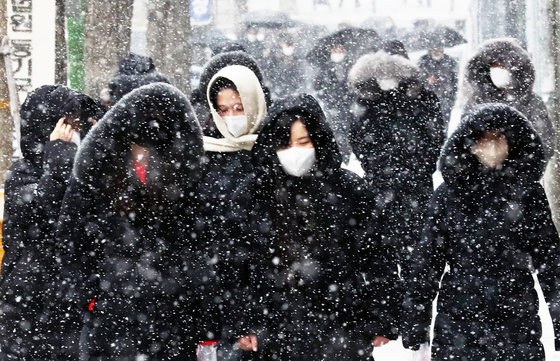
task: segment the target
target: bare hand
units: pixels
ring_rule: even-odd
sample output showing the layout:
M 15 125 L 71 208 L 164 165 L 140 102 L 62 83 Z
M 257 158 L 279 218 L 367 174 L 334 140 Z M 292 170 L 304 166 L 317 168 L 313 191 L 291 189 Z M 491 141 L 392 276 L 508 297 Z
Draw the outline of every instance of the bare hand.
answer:
M 251 335 L 239 338 L 237 342 L 238 346 L 243 350 L 248 351 L 257 351 L 258 347 L 257 336 L 253 334 Z
M 57 123 L 53 131 L 51 132 L 50 137 L 50 141 L 53 141 L 59 139 L 69 142 L 71 141 L 73 132 L 73 128 L 69 124 L 65 124 L 65 117 L 62 117 Z
M 413 354 L 412 361 L 430 361 L 431 359 L 430 351 L 430 347 L 429 343 L 423 343 L 418 350 L 413 352 Z
M 372 343 L 374 347 L 380 347 L 388 343 L 390 340 L 382 336 L 375 336 L 373 339 Z
M 88 121 L 93 125 L 96 125 L 98 121 L 95 119 L 90 117 L 89 119 L 88 117 Z

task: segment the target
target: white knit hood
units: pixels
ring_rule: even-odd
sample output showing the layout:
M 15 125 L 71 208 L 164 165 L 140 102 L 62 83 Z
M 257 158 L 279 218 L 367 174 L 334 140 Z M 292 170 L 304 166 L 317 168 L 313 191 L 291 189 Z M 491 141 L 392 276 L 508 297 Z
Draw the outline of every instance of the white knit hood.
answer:
M 209 104 L 213 120 L 216 126 L 223 138 L 204 137 L 204 147 L 205 151 L 216 152 L 233 152 L 241 150 L 251 150 L 257 138 L 257 133 L 260 129 L 267 113 L 267 109 L 264 92 L 258 79 L 254 73 L 248 68 L 240 65 L 232 65 L 224 68 L 214 75 L 209 84 L 207 91 L 207 100 Z M 249 133 L 238 137 L 233 136 L 228 129 L 225 120 L 219 115 L 214 107 L 210 98 L 210 90 L 218 78 L 224 78 L 230 80 L 236 87 L 241 99 L 248 124 Z

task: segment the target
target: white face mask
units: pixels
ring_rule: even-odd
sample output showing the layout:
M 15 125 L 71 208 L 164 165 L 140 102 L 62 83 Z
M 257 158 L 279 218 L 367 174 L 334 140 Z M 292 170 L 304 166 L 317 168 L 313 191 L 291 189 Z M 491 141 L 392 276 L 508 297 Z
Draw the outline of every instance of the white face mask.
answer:
M 490 70 L 490 76 L 493 83 L 496 87 L 501 88 L 505 88 L 511 85 L 512 80 L 512 76 L 510 71 L 506 69 L 499 67 L 492 67 Z
M 292 47 L 283 47 L 282 50 L 284 55 L 287 56 L 292 56 L 294 53 L 294 48 Z
M 345 57 L 345 53 L 337 52 L 332 52 L 331 55 L 331 61 L 336 62 L 334 63 L 339 63 L 343 61 Z
M 278 158 L 283 169 L 287 174 L 298 177 L 305 175 L 313 166 L 315 162 L 315 148 L 292 147 L 285 150 L 277 151 Z
M 443 58 L 443 54 L 442 53 L 438 53 L 436 54 L 431 54 L 429 55 L 433 58 L 431 59 L 439 60 Z
M 248 130 L 248 121 L 246 115 L 238 115 L 236 116 L 225 116 L 221 118 L 223 118 L 230 133 L 236 138 L 243 135 L 247 134 Z
M 255 42 L 257 40 L 257 36 L 254 34 L 247 34 L 247 40 L 250 42 Z
M 490 168 L 493 168 L 500 164 L 507 158 L 508 154 L 508 142 L 504 139 L 496 139 L 498 140 L 493 140 L 479 143 L 471 147 L 471 152 L 478 158 L 481 163 Z
M 79 147 L 81 143 L 81 138 L 80 133 L 74 130 L 72 133 L 72 135 L 71 142 L 75 144 Z
M 259 32 L 256 37 L 258 37 L 256 38 L 260 41 L 263 41 L 265 37 L 264 33 L 261 33 Z
M 384 79 L 379 79 L 378 82 L 380 88 L 385 91 L 391 90 L 397 88 L 399 83 L 397 79 L 393 78 L 388 78 Z

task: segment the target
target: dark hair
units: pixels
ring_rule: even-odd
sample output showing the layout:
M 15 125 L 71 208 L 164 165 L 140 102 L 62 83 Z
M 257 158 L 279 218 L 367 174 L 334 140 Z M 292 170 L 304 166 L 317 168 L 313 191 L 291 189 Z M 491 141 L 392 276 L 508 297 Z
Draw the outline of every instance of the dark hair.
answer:
M 295 121 L 300 120 L 306 125 L 306 120 L 304 115 L 297 111 L 286 111 L 279 114 L 277 118 L 276 125 L 273 131 L 272 138 L 274 141 L 273 147 L 276 149 L 288 147 L 290 143 L 291 129 L 292 126 Z
M 213 108 L 217 110 L 218 108 L 217 100 L 219 92 L 225 89 L 230 89 L 238 91 L 234 83 L 230 80 L 222 77 L 218 77 L 210 87 L 209 95 L 211 104 Z

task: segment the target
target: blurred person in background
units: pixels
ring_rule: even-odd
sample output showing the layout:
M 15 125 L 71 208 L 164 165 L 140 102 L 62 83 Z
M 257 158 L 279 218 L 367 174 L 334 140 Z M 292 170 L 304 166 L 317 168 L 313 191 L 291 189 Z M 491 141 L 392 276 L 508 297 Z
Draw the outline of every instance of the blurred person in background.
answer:
M 437 96 L 424 87 L 419 69 L 407 59 L 400 55 L 391 55 L 382 50 L 376 53 L 365 55 L 358 60 L 351 70 L 349 76 L 349 84 L 356 97 L 355 103 L 356 117 L 350 127 L 350 143 L 365 172 L 365 178 L 369 184 L 369 190 L 375 199 L 373 207 L 379 214 L 379 221 L 383 226 L 379 231 L 384 245 L 392 249 L 401 265 L 403 279 L 407 277 L 408 265 L 411 261 L 411 251 L 419 240 L 425 214 L 433 188 L 432 175 L 435 171 L 439 152 L 445 138 L 445 127 Z
M 108 87 L 102 90 L 100 96 L 105 105 L 111 106 L 115 104 L 125 95 L 137 88 L 150 83 L 161 82 L 169 83 L 166 77 L 159 73 L 156 68 L 152 58 L 133 53 L 129 53 L 126 57 L 121 60 L 118 70 L 112 80 L 108 83 Z
M 446 125 L 449 121 L 451 112 L 455 103 L 458 85 L 458 64 L 456 60 L 450 56 L 444 53 L 444 48 L 438 49 L 430 49 L 427 54 L 423 55 L 419 60 L 417 64 L 422 73 L 425 87 L 435 93 L 440 101 L 442 112 Z
M 276 99 L 283 98 L 302 91 L 305 86 L 305 64 L 303 59 L 299 58 L 298 45 L 294 38 L 289 35 L 284 35 L 279 42 L 279 47 L 272 52 L 269 61 L 268 71 L 269 79 L 272 89 L 272 96 Z

